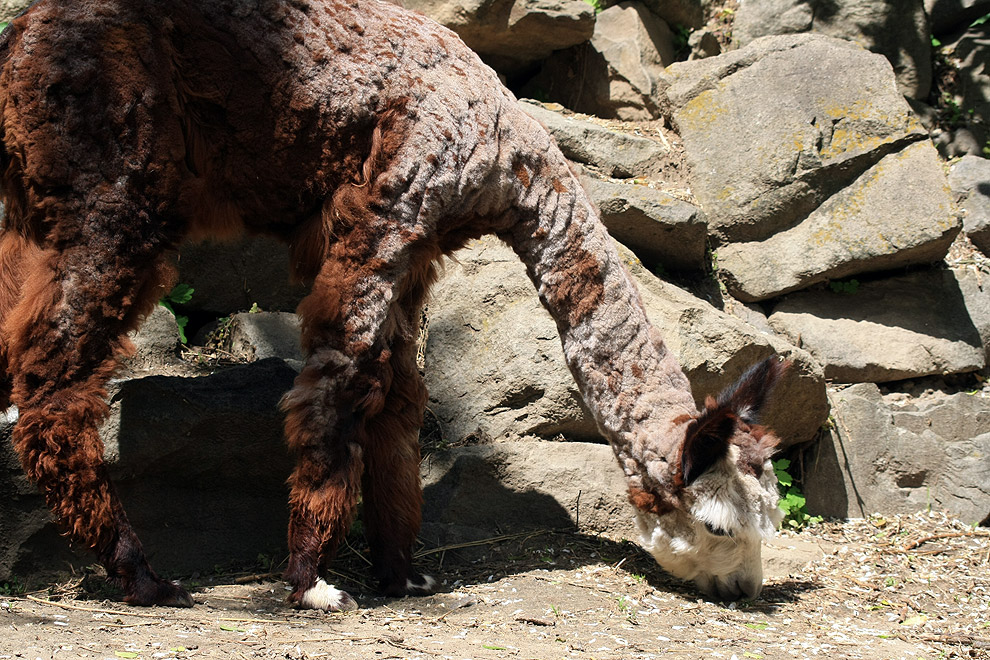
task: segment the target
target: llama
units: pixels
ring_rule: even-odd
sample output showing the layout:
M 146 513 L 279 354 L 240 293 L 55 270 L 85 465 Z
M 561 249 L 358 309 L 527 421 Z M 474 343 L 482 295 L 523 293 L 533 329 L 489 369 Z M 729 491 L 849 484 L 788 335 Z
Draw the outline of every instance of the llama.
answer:
M 190 594 L 154 573 L 109 480 L 97 427 L 107 412 L 104 386 L 129 344 L 126 338 L 175 279 L 165 258 L 182 240 L 255 231 L 287 242 L 294 275 L 313 286 L 299 307 L 306 363 L 283 401 L 286 440 L 297 460 L 290 480 L 289 601 L 300 607 L 331 611 L 355 608 L 355 600 L 320 577 L 349 526 L 359 493 L 364 495 L 365 528 L 380 589 L 391 596 L 431 594 L 436 583 L 413 568 L 410 556 L 422 515 L 418 436 L 427 395 L 414 361 L 418 315 L 442 258 L 483 234 L 496 234 L 516 251 L 558 327 L 568 366 L 625 473 L 646 546 L 662 566 L 717 598 L 755 597 L 761 589 L 760 542 L 778 523 L 776 480 L 767 463 L 776 441 L 755 419 L 784 367 L 772 357 L 698 412 L 686 377 L 653 326 L 593 206 L 546 130 L 520 110 L 494 74 L 453 34 L 425 17 L 376 0 L 40 0 L 0 36 L 0 195 L 7 211 L 0 244 L 0 403 L 20 408 L 12 444 L 70 539 L 93 551 L 133 605 L 192 606 Z

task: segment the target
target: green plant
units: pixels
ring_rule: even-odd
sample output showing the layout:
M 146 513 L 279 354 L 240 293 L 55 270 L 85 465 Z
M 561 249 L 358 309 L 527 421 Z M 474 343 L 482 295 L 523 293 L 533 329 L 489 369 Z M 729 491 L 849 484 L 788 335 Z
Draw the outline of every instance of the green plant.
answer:
M 181 283 L 175 285 L 169 293 L 162 297 L 158 304 L 169 310 L 175 317 L 179 330 L 180 339 L 184 345 L 188 342 L 187 338 L 185 334 L 185 329 L 189 320 L 187 316 L 179 314 L 175 310 L 174 305 L 179 304 L 184 304 L 189 302 L 194 292 L 193 288 L 187 284 Z
M 604 8 L 604 4 L 603 0 L 584 0 L 585 3 L 591 6 L 594 10 L 596 15 L 602 12 Z
M 21 595 L 26 592 L 26 588 L 22 582 L 14 575 L 10 580 L 4 582 L 0 582 L 0 596 L 12 596 Z
M 787 471 L 791 463 L 790 459 L 779 459 L 772 462 L 774 472 L 777 477 L 781 495 L 779 507 L 784 512 L 784 523 L 795 530 L 818 524 L 822 521 L 822 516 L 811 516 L 805 508 L 806 498 L 798 487 L 793 483 L 793 479 Z
M 691 28 L 679 24 L 675 24 L 672 29 L 673 35 L 673 45 L 675 53 L 680 53 L 687 50 L 690 36 L 692 32 Z
M 841 281 L 836 280 L 829 282 L 829 289 L 835 293 L 846 295 L 853 295 L 857 293 L 860 285 L 859 281 L 855 279 L 849 279 L 851 280 Z

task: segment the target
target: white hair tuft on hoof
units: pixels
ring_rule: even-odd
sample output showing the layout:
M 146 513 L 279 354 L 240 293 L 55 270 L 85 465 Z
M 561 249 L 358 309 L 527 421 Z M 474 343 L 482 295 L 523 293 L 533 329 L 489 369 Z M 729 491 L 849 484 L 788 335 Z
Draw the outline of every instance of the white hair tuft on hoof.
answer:
M 357 603 L 349 594 L 327 583 L 322 579 L 318 579 L 315 585 L 304 592 L 299 602 L 300 607 L 308 609 L 316 609 L 328 611 L 350 611 L 357 608 Z

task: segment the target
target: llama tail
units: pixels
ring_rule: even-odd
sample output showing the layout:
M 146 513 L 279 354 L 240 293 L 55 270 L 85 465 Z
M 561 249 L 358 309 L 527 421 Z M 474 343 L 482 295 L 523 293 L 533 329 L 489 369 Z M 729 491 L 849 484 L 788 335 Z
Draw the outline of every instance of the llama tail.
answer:
M 542 301 L 556 322 L 568 365 L 600 427 L 622 459 L 620 449 L 639 442 L 650 442 L 655 449 L 669 445 L 672 452 L 677 436 L 672 427 L 683 424 L 685 417 L 697 413 L 689 382 L 669 349 L 649 322 L 639 294 L 590 200 L 559 150 L 543 129 L 528 132 L 527 148 L 516 151 L 512 167 L 516 177 L 518 222 L 500 236 L 509 243 L 524 263 Z M 642 437 L 647 428 L 652 439 Z

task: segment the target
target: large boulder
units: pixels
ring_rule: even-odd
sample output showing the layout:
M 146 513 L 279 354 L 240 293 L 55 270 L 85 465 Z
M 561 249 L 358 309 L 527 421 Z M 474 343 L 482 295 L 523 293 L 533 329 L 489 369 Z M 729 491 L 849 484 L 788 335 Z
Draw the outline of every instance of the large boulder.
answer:
M 654 95 L 657 80 L 662 69 L 675 61 L 673 34 L 667 24 L 644 6 L 636 2 L 626 1 L 608 8 L 598 15 L 593 35 L 590 42 L 556 53 L 546 61 L 540 73 L 523 90 L 528 94 L 558 102 L 573 110 L 602 117 L 626 120 L 643 120 L 656 118 L 659 114 Z
M 901 93 L 913 99 L 927 99 L 932 83 L 931 36 L 923 0 L 900 0 L 895 3 L 884 0 L 741 0 L 736 16 L 733 33 L 736 43 L 743 47 L 759 37 L 775 35 L 812 32 L 849 40 L 886 57 L 893 67 Z
M 941 259 L 959 228 L 942 170 L 926 133 L 896 88 L 887 61 L 848 42 L 814 34 L 762 38 L 745 48 L 712 58 L 671 65 L 663 76 L 665 112 L 681 136 L 693 176 L 693 190 L 708 215 L 709 227 L 718 245 L 718 262 L 731 293 L 743 301 L 762 300 L 828 279 Z
M 460 447 L 425 455 L 422 468 L 424 487 L 424 524 L 421 536 L 430 544 L 441 545 L 485 538 L 500 533 L 530 529 L 556 529 L 576 526 L 582 531 L 634 538 L 636 534 L 631 506 L 628 502 L 625 479 L 609 445 L 580 442 L 543 442 L 522 441 Z
M 604 180 L 584 175 L 580 181 L 599 209 L 601 218 L 613 237 L 634 251 L 639 258 L 655 271 L 702 271 L 706 266 L 707 224 L 704 214 L 699 207 L 645 185 Z
M 809 513 L 841 518 L 867 516 L 878 512 L 886 514 L 922 511 L 934 508 L 947 510 L 967 523 L 990 525 L 990 400 L 963 393 L 912 400 L 890 395 L 884 398 L 876 385 L 864 383 L 831 393 L 835 425 L 804 457 L 804 489 Z
M 561 108 L 552 104 L 545 105 L 531 100 L 522 100 L 520 104 L 521 109 L 546 127 L 565 156 L 572 161 L 592 165 L 605 176 L 627 178 L 642 176 L 660 171 L 670 149 L 656 140 L 610 129 L 592 121 L 569 116 L 552 108 Z
M 276 358 L 196 377 L 150 376 L 124 379 L 111 384 L 111 414 L 101 430 L 110 472 L 125 508 L 154 565 L 163 572 L 186 574 L 211 570 L 217 565 L 254 562 L 260 553 L 272 553 L 285 547 L 287 486 L 292 460 L 284 444 L 278 401 L 291 386 L 297 372 Z M 57 540 L 58 532 L 46 512 L 43 499 L 15 466 L 8 443 L 4 441 L 0 488 L 0 524 L 11 527 L 0 535 L 0 581 L 10 575 L 47 569 L 66 558 L 67 541 Z M 9 436 L 11 423 L 0 426 L 0 435 Z
M 591 38 L 595 23 L 595 11 L 591 5 L 581 0 L 470 0 L 466 2 L 452 2 L 448 0 L 403 0 L 404 7 L 421 12 L 457 33 L 469 47 L 478 53 L 490 64 L 502 72 L 512 73 L 533 62 L 544 59 L 554 51 L 564 49 L 584 42 Z
M 512 439 L 527 436 L 586 439 L 597 437 L 596 425 L 584 406 L 564 361 L 555 324 L 540 304 L 522 264 L 508 248 L 485 239 L 456 254 L 458 264 L 450 266 L 435 288 L 429 311 L 429 338 L 426 350 L 426 376 L 431 398 L 430 409 L 438 417 L 446 442 L 458 442 L 466 438 Z M 822 371 L 810 355 L 779 338 L 759 332 L 684 291 L 655 277 L 626 249 L 623 257 L 639 287 L 648 313 L 683 366 L 699 402 L 728 386 L 750 366 L 774 352 L 795 362 L 780 386 L 763 420 L 777 431 L 785 445 L 812 440 L 828 413 Z
M 963 231 L 978 249 L 986 255 L 990 255 L 990 160 L 982 157 L 967 154 L 951 167 L 948 179 L 951 189 L 958 199 L 963 212 Z
M 190 285 L 194 290 L 191 300 L 183 308 L 223 315 L 250 309 L 254 304 L 267 311 L 293 311 L 307 291 L 305 286 L 291 281 L 288 251 L 284 243 L 268 237 L 254 236 L 227 242 L 188 243 L 181 247 L 177 263 L 180 282 Z
M 775 307 L 768 321 L 776 330 L 811 353 L 824 367 L 826 377 L 835 382 L 879 382 L 975 371 L 984 367 L 984 352 L 980 335 L 969 315 L 963 294 L 952 270 L 932 270 L 856 285 L 846 292 L 827 289 L 801 292 L 789 296 Z

